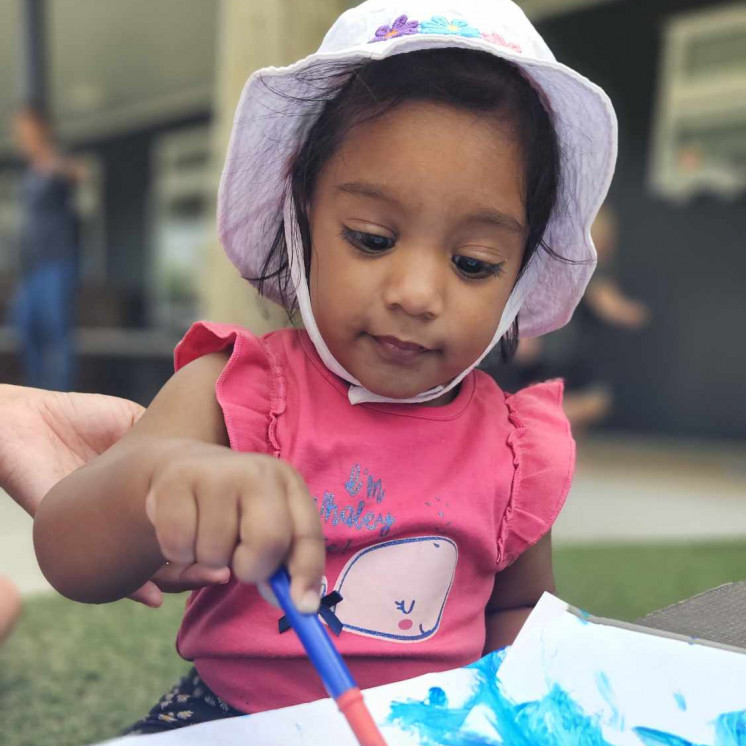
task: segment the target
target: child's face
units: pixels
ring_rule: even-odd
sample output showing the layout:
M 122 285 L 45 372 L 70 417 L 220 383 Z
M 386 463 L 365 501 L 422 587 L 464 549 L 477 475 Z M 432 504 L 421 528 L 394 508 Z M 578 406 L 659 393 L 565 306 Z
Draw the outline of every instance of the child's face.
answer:
M 522 157 L 508 126 L 493 119 L 435 103 L 408 102 L 369 122 L 354 127 L 320 173 L 310 209 L 312 252 L 309 284 L 313 312 L 321 334 L 335 359 L 369 391 L 391 398 L 407 398 L 447 382 L 472 365 L 490 343 L 521 266 L 526 233 Z

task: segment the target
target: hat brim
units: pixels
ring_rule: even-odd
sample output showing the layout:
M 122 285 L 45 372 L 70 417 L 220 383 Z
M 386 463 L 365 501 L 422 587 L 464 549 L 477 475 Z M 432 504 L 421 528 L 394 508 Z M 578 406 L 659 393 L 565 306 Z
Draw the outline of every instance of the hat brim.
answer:
M 326 102 L 339 87 L 342 71 L 368 61 L 425 49 L 457 47 L 494 54 L 516 65 L 542 94 L 553 118 L 561 155 L 561 179 L 557 201 L 544 236 L 544 243 L 567 261 L 558 261 L 540 250 L 533 259 L 538 263 L 535 282 L 519 313 L 520 336 L 537 336 L 559 328 L 569 320 L 594 270 L 596 255 L 589 229 L 607 193 L 615 166 L 617 151 L 617 122 L 611 102 L 603 90 L 578 73 L 556 61 L 538 60 L 479 38 L 430 35 L 413 35 L 383 43 L 359 45 L 341 52 L 315 53 L 287 67 L 267 67 L 253 74 L 245 86 L 238 105 L 218 196 L 218 230 L 224 249 L 243 277 L 250 281 L 259 276 L 281 223 L 291 162 Z M 264 282 L 263 295 L 280 302 L 277 281 Z

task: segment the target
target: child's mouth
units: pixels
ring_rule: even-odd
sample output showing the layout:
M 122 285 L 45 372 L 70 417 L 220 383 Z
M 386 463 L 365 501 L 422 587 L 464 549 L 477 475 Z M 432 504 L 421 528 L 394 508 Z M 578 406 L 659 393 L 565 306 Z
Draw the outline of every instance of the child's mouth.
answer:
M 403 340 L 393 336 L 380 336 L 370 335 L 377 349 L 382 356 L 389 361 L 401 364 L 411 363 L 417 359 L 423 354 L 432 351 L 419 343 Z

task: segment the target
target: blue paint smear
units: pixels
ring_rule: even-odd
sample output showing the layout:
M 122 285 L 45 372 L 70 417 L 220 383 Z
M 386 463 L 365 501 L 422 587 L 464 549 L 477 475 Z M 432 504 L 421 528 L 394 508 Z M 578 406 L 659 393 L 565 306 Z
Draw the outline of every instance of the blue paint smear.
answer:
M 721 714 L 715 721 L 715 733 L 714 746 L 746 746 L 746 710 Z M 644 746 L 699 746 L 692 742 L 664 732 L 646 728 L 634 728 L 633 732 L 639 737 Z
M 477 684 L 471 697 L 460 707 L 450 707 L 445 691 L 438 687 L 431 688 L 425 701 L 412 700 L 393 702 L 386 722 L 418 737 L 423 746 L 581 746 L 612 746 L 603 738 L 600 717 L 587 715 L 568 693 L 555 684 L 546 696 L 537 701 L 516 704 L 502 692 L 496 675 L 507 651 L 502 650 L 491 654 L 468 666 L 477 672 Z M 746 711 L 722 714 L 715 722 L 715 746 L 746 746 Z M 700 746 L 672 734 L 648 728 L 638 727 L 632 729 L 644 746 Z M 476 707 L 482 708 L 494 732 L 491 736 L 462 732 L 463 723 Z M 623 729 L 623 717 L 616 706 L 608 677 L 601 673 L 597 679 L 599 690 L 615 712 L 616 727 Z
M 606 702 L 611 710 L 611 716 L 609 720 L 609 726 L 619 730 L 623 730 L 625 721 L 623 716 L 619 709 L 609 681 L 608 677 L 603 671 L 596 675 L 596 683 L 599 692 Z
M 725 712 L 715 722 L 715 746 L 746 746 L 746 709 L 739 712 Z M 645 746 L 699 746 L 683 738 L 650 728 L 632 728 Z
M 633 728 L 633 732 L 637 735 L 644 746 L 697 746 L 689 741 L 665 732 L 659 731 L 652 729 L 641 727 Z
M 418 736 L 424 746 L 497 746 L 504 743 L 513 746 L 535 746 L 540 743 L 555 746 L 610 746 L 602 737 L 598 718 L 587 716 L 568 694 L 556 685 L 543 700 L 517 705 L 502 694 L 496 674 L 505 655 L 504 650 L 485 657 L 470 666 L 477 671 L 478 683 L 472 696 L 461 708 L 449 708 L 445 693 L 439 689 L 431 689 L 426 701 L 393 702 L 387 722 Z M 461 731 L 462 724 L 476 707 L 484 707 L 497 738 L 487 735 L 478 735 Z
M 746 711 L 741 711 L 722 714 L 715 723 L 715 746 L 746 746 Z
M 687 705 L 686 700 L 683 694 L 679 692 L 674 692 L 674 698 L 676 703 L 678 707 L 681 711 L 687 711 Z

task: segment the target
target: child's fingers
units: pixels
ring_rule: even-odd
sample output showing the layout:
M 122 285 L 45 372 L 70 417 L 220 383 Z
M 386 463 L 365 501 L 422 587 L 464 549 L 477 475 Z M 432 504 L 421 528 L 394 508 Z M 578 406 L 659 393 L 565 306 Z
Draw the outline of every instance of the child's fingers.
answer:
M 292 540 L 287 562 L 291 580 L 291 595 L 296 606 L 302 613 L 312 613 L 318 610 L 320 593 L 320 587 L 325 565 L 325 548 L 322 528 L 318 513 L 305 484 L 300 476 L 292 472 L 288 481 L 288 502 L 293 528 Z
M 146 502 L 146 509 L 149 517 L 154 526 L 157 538 L 162 554 L 167 561 L 183 564 L 192 564 L 195 560 L 194 547 L 195 543 L 198 514 L 196 501 L 189 484 L 175 480 L 168 480 L 151 490 Z
M 232 565 L 234 573 L 241 581 L 253 583 L 267 580 L 279 566 L 287 555 L 291 541 L 291 518 L 286 499 L 283 499 L 284 486 L 276 471 L 242 490 L 240 498 L 239 543 L 234 552 Z
M 130 599 L 140 603 L 151 608 L 157 608 L 162 605 L 163 595 L 158 586 L 153 581 L 148 581 L 136 591 L 129 596 Z
M 197 491 L 197 502 L 198 520 L 196 542 L 196 562 L 201 566 L 219 568 L 229 566 L 238 540 L 238 527 L 239 513 L 235 493 L 235 487 L 231 485 L 225 487 L 215 486 Z
M 186 565 L 174 563 L 170 563 L 163 566 L 151 579 L 154 584 L 164 592 L 169 593 L 177 593 L 210 585 L 223 584 L 230 580 L 230 567 L 215 568 L 198 565 Z

